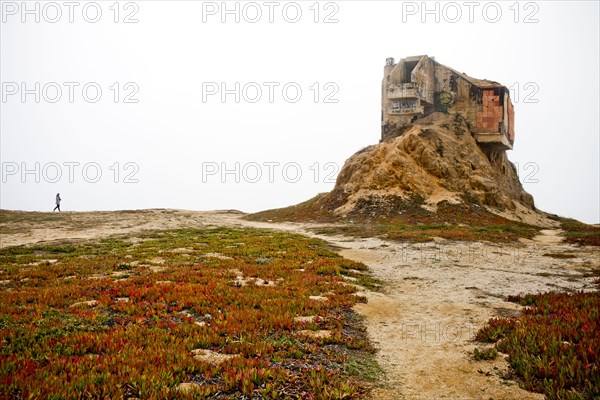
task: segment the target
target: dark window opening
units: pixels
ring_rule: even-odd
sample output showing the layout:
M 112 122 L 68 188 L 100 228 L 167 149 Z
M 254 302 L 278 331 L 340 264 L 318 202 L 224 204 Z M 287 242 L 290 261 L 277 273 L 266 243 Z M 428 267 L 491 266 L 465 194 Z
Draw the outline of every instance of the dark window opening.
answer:
M 404 62 L 404 67 L 403 71 L 404 73 L 402 79 L 402 83 L 410 83 L 411 81 L 411 74 L 414 69 L 418 63 L 420 61 L 411 61 L 409 62 Z

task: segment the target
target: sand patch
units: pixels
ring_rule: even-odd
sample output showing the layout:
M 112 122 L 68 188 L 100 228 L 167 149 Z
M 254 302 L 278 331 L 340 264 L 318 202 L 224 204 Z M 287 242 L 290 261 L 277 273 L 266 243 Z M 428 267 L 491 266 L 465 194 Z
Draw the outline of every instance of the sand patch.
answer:
M 297 332 L 301 335 L 313 338 L 329 338 L 332 336 L 333 332 L 329 330 L 301 330 Z
M 559 229 L 546 229 L 540 231 L 540 234 L 533 237 L 533 241 L 543 244 L 558 244 L 562 242 L 564 238 L 562 235 L 563 231 Z
M 173 253 L 186 253 L 193 252 L 194 250 L 189 248 L 181 247 L 183 248 L 178 248 L 167 250 L 168 252 Z
M 147 266 L 149 270 L 153 273 L 158 273 L 166 271 L 169 268 L 162 266 L 158 266 L 154 265 L 156 266 Z
M 295 322 L 308 323 L 315 322 L 315 321 L 317 318 L 317 316 L 298 316 L 293 318 Z
M 199 387 L 199 385 L 195 383 L 189 382 L 184 382 L 186 383 L 181 383 L 177 386 L 177 390 L 182 392 L 184 393 L 188 392 L 197 387 Z
M 215 258 L 223 260 L 231 260 L 234 258 L 218 253 L 206 253 L 201 256 L 208 258 Z
M 96 300 L 91 300 L 87 301 L 82 301 L 74 303 L 69 306 L 71 308 L 76 308 L 84 306 L 87 307 L 93 307 L 97 306 L 99 302 Z
M 233 358 L 238 357 L 238 355 L 226 354 L 219 353 L 211 350 L 203 349 L 194 349 L 191 353 L 193 354 L 193 358 L 197 360 L 207 362 L 214 365 L 218 365 L 224 362 Z

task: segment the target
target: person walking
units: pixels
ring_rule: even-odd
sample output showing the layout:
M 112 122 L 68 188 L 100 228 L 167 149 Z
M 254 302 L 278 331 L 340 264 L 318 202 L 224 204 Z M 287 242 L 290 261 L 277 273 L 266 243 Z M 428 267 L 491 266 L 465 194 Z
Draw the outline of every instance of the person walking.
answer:
M 58 193 L 57 192 L 55 202 L 56 200 L 56 205 L 53 211 L 56 211 L 58 209 L 59 213 L 61 211 L 60 208 L 60 201 L 61 203 L 60 193 Z

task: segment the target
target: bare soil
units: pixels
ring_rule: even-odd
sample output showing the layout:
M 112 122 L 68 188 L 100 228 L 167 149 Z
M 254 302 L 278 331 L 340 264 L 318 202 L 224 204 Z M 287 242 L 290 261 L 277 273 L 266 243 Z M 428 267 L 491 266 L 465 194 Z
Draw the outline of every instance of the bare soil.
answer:
M 14 219 L 0 221 L 0 246 L 86 240 L 116 235 L 128 235 L 132 241 L 142 232 L 187 227 L 210 226 L 259 227 L 291 231 L 323 239 L 338 247 L 342 256 L 366 264 L 385 284 L 379 292 L 363 291 L 369 302 L 355 306 L 356 311 L 364 316 L 368 334 L 378 350 L 377 359 L 384 371 L 383 382 L 374 389 L 372 398 L 376 400 L 417 399 L 543 399 L 542 395 L 527 392 L 519 388 L 516 382 L 507 378 L 509 366 L 502 355 L 493 361 L 475 361 L 472 356 L 474 348 L 484 346 L 473 341 L 474 335 L 490 317 L 519 314 L 520 306 L 504 301 L 507 295 L 548 291 L 594 290 L 591 273 L 600 269 L 600 255 L 597 248 L 562 243 L 561 231 L 551 229 L 545 230 L 532 240 L 522 239 L 520 243 L 458 242 L 441 239 L 427 243 L 393 242 L 375 238 L 361 238 L 316 235 L 311 229 L 316 225 L 297 223 L 266 223 L 243 220 L 241 213 L 230 211 L 199 212 L 176 210 L 142 210 L 133 212 L 64 213 L 50 217 L 45 213 L 25 213 L 15 223 Z

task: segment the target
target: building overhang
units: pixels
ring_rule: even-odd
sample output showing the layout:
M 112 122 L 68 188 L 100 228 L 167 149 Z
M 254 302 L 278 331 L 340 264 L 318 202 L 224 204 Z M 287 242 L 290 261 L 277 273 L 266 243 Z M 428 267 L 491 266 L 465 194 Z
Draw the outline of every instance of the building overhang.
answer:
M 496 148 L 500 150 L 512 150 L 512 145 L 508 139 L 503 133 L 484 132 L 477 133 L 475 138 L 478 143 L 483 146 Z

